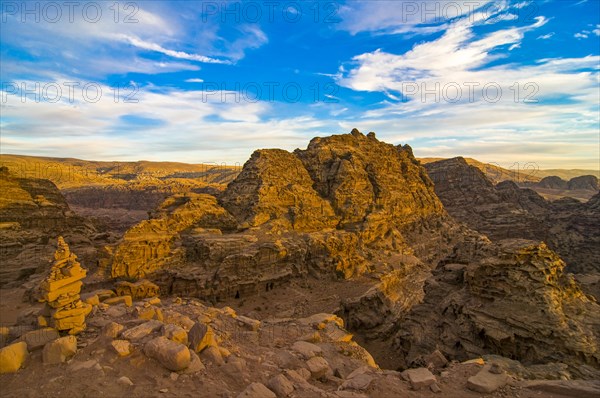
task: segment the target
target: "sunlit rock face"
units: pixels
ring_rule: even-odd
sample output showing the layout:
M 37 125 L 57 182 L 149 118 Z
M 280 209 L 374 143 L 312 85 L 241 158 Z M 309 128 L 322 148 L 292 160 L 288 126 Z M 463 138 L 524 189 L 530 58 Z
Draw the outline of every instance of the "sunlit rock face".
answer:
M 0 286 L 11 284 L 18 284 L 32 274 L 45 271 L 49 268 L 48 259 L 55 249 L 54 241 L 61 234 L 70 242 L 76 242 L 76 247 L 83 253 L 82 257 L 88 258 L 93 249 L 88 238 L 95 232 L 95 228 L 88 222 L 72 212 L 64 198 L 56 186 L 48 180 L 32 178 L 21 178 L 14 174 L 6 167 L 0 167 L 0 238 L 2 242 L 0 253 L 2 260 L 0 267 Z
M 260 291 L 274 281 L 283 282 L 290 278 L 312 274 L 351 278 L 390 264 L 388 257 L 395 255 L 420 256 L 426 261 L 442 256 L 450 247 L 454 236 L 450 231 L 459 227 L 445 211 L 425 170 L 414 157 L 410 147 L 390 145 L 377 140 L 372 132 L 366 136 L 354 129 L 350 134 L 313 139 L 307 149 L 290 152 L 278 149 L 263 149 L 255 151 L 238 175 L 216 200 L 208 195 L 181 197 L 164 202 L 150 220 L 144 221 L 127 232 L 123 240 L 114 250 L 111 276 L 136 278 L 151 274 L 164 289 L 204 297 L 227 297 Z

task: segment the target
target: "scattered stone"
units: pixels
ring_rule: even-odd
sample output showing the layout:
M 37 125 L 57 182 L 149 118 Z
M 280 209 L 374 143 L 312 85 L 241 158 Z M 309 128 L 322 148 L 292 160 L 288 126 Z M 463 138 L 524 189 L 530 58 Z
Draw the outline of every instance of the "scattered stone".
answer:
M 342 383 L 341 388 L 344 389 L 349 389 L 361 391 L 367 390 L 373 380 L 373 377 L 365 373 L 362 373 L 346 380 Z
M 13 373 L 19 370 L 23 365 L 28 357 L 27 343 L 23 342 L 18 342 L 0 349 L 0 374 L 9 373 Z
M 165 324 L 162 328 L 162 332 L 164 336 L 173 341 L 183 344 L 187 346 L 188 342 L 188 335 L 186 331 L 181 327 L 177 325 L 173 324 Z
M 102 329 L 101 335 L 106 337 L 113 338 L 113 339 L 118 337 L 120 333 L 124 330 L 124 326 L 118 323 L 114 322 L 108 322 Z
M 133 386 L 134 384 L 128 377 L 124 376 L 122 376 L 116 381 L 120 384 L 126 386 Z
M 239 326 L 243 327 L 248 330 L 253 331 L 258 331 L 262 323 L 258 320 L 254 319 L 244 316 L 239 315 L 236 318 L 237 321 Z
M 155 320 L 151 320 L 146 322 L 127 330 L 121 333 L 121 337 L 124 339 L 135 341 L 143 338 L 147 336 L 153 332 L 157 330 L 162 327 L 162 322 Z
M 103 301 L 104 304 L 111 305 L 117 305 L 122 303 L 129 307 L 131 307 L 133 303 L 132 297 L 127 295 L 128 296 L 121 296 L 110 298 L 107 299 Z
M 132 353 L 133 349 L 133 347 L 131 343 L 127 340 L 114 340 L 111 342 L 111 346 L 116 353 L 120 356 L 126 356 Z
M 60 337 L 60 336 L 57 330 L 53 328 L 46 328 L 42 329 L 31 331 L 24 334 L 20 337 L 20 340 L 26 342 L 28 351 L 32 352 L 31 351 L 43 348 L 45 344 L 56 339 Z
M 490 393 L 504 386 L 508 383 L 509 379 L 508 375 L 502 373 L 500 374 L 494 374 L 489 371 L 491 367 L 490 365 L 485 365 L 475 376 L 469 377 L 467 384 L 467 388 L 473 391 L 484 393 Z
M 363 366 L 353 371 L 347 376 L 345 381 L 342 383 L 341 388 L 344 389 L 349 389 L 361 391 L 368 389 L 369 385 L 373 380 L 373 376 L 369 373 L 371 373 L 371 369 L 367 366 Z
M 322 354 L 322 348 L 314 344 L 304 341 L 296 341 L 292 346 L 292 350 L 298 352 L 305 359 L 309 359 L 315 356 Z
M 247 368 L 245 360 L 238 357 L 232 356 L 228 358 L 223 370 L 227 373 L 236 377 L 242 377 Z
M 146 306 L 144 307 L 135 307 L 134 313 L 139 319 L 150 320 L 155 319 L 161 321 L 163 320 L 163 316 L 161 310 L 152 306 Z
M 448 360 L 447 359 L 439 350 L 436 350 L 430 354 L 426 357 L 425 358 L 425 362 L 427 363 L 428 367 L 431 366 L 439 369 L 444 367 L 448 364 Z
M 47 343 L 44 347 L 42 355 L 44 364 L 56 364 L 64 362 L 71 357 L 77 352 L 77 338 L 71 335 L 65 337 L 59 338 L 51 342 Z
M 237 396 L 237 398 L 278 398 L 273 391 L 269 390 L 266 386 L 261 383 L 254 382 L 247 387 L 244 391 Z
M 101 303 L 102 302 L 105 300 L 116 296 L 116 294 L 114 291 L 106 289 L 101 289 L 103 290 L 97 290 L 91 293 L 97 295 Z
M 89 293 L 81 295 L 81 300 L 85 303 L 91 305 L 96 305 L 96 306 L 100 304 L 100 300 L 97 294 L 92 293 Z
M 166 388 L 162 389 L 160 389 L 159 392 L 162 393 L 167 393 L 169 390 Z
M 174 324 L 179 326 L 183 328 L 184 330 L 189 331 L 195 324 L 195 322 L 187 316 L 175 311 L 169 310 L 164 310 L 163 313 L 163 322 L 166 324 Z
M 173 381 L 177 381 L 179 377 L 179 374 L 175 372 L 171 372 L 170 377 L 171 380 Z
M 188 334 L 188 340 L 190 344 L 190 348 L 197 352 L 201 352 L 206 348 L 210 346 L 217 346 L 214 333 L 211 327 L 200 322 L 196 322 L 190 330 Z
M 148 298 L 144 299 L 144 302 L 150 305 L 157 305 L 161 304 L 161 302 L 160 298 L 156 297 L 151 297 L 153 298 Z
M 442 391 L 438 384 L 436 383 L 434 383 L 429 386 L 431 391 L 435 393 L 441 393 Z
M 274 392 L 278 398 L 288 397 L 294 390 L 294 385 L 282 374 L 278 374 L 280 375 L 275 376 L 269 380 L 267 384 L 268 388 Z
M 470 364 L 485 365 L 485 362 L 483 358 L 477 358 L 473 359 L 462 362 L 462 364 Z
M 314 357 L 305 362 L 313 378 L 318 379 L 325 376 L 329 374 L 334 374 L 330 367 L 328 362 L 324 358 L 320 357 Z
M 184 373 L 189 374 L 191 374 L 196 373 L 205 369 L 205 367 L 198 355 L 192 350 L 189 350 L 191 359 L 190 364 L 184 371 Z
M 414 390 L 419 390 L 424 387 L 427 387 L 437 382 L 436 377 L 426 368 L 418 368 L 414 369 L 409 369 L 403 372 L 402 373 L 403 377 L 410 382 L 411 386 Z
M 70 371 L 75 372 L 81 370 L 87 370 L 95 368 L 96 368 L 96 370 L 99 365 L 98 361 L 94 359 L 89 359 L 91 360 L 83 361 L 84 362 L 78 361 L 72 361 L 68 368 Z M 102 369 L 101 365 L 100 367 L 100 371 Z
M 144 347 L 144 351 L 147 356 L 160 362 L 166 368 L 173 371 L 179 371 L 188 367 L 191 362 L 190 350 L 182 344 L 170 340 L 163 336 L 150 340 Z
M 201 352 L 201 355 L 203 359 L 211 362 L 219 366 L 223 365 L 225 362 L 222 356 L 218 347 L 213 346 L 209 346 Z

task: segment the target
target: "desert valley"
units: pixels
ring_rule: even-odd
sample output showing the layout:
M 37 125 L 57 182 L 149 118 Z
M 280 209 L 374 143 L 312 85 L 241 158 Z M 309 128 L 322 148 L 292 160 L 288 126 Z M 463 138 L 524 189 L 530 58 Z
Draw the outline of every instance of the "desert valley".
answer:
M 0 223 L 2 240 L 0 383 L 3 397 L 75 396 L 366 397 L 436 396 L 455 397 L 593 397 L 600 391 L 600 267 L 600 199 L 597 175 L 573 175 L 567 182 L 558 176 L 522 176 L 470 159 L 415 159 L 410 145 L 392 145 L 355 129 L 350 133 L 312 139 L 305 150 L 257 149 L 242 167 L 158 162 L 99 162 L 2 154 Z

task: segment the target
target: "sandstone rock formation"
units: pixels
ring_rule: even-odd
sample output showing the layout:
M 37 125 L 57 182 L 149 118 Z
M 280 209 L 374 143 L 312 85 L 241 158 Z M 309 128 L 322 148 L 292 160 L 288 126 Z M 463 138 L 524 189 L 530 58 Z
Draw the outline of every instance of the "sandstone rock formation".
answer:
M 112 265 L 112 277 L 149 277 L 166 293 L 193 296 L 217 301 L 225 297 L 242 297 L 270 289 L 293 278 L 310 274 L 349 278 L 376 271 L 389 272 L 403 255 L 413 261 L 416 255 L 426 264 L 444 255 L 459 235 L 449 232 L 459 227 L 447 215 L 433 189 L 433 185 L 408 146 L 395 146 L 381 142 L 372 134 L 366 136 L 355 130 L 350 134 L 313 139 L 306 150 L 297 150 L 293 153 L 275 149 L 257 150 L 217 200 L 208 195 L 177 195 L 164 202 L 150 220 L 142 222 L 127 232 L 122 242 L 116 247 Z M 419 271 L 427 272 L 426 266 Z
M 425 355 L 437 349 L 450 358 L 462 360 L 488 353 L 492 353 L 519 360 L 529 364 L 556 362 L 568 364 L 574 375 L 584 373 L 580 367 L 585 364 L 598 369 L 600 361 L 600 307 L 596 301 L 583 293 L 570 274 L 564 273 L 565 263 L 544 244 L 521 240 L 504 240 L 497 244 L 482 239 L 459 246 L 455 253 L 440 264 L 426 284 L 424 302 L 415 306 L 403 321 L 399 322 L 395 345 L 405 356 L 407 364 L 421 362 Z
M 71 334 L 77 334 L 86 329 L 85 317 L 92 309 L 91 305 L 85 303 L 80 300 L 80 293 L 82 284 L 81 280 L 86 277 L 86 272 L 77 260 L 77 256 L 70 252 L 69 247 L 62 237 L 59 237 L 57 250 L 54 255 L 54 261 L 48 274 L 40 286 L 43 301 L 47 303 L 44 308 L 39 314 L 39 326 L 50 326 L 60 331 L 67 331 Z
M 581 176 L 572 178 L 568 183 L 568 189 L 573 190 L 581 189 L 586 190 L 590 190 L 597 191 L 599 190 L 598 179 L 596 176 L 590 175 Z
M 0 246 L 0 256 L 2 260 L 0 267 L 0 286 L 12 283 L 22 284 L 24 279 L 37 272 L 44 272 L 48 269 L 46 260 L 53 250 L 51 242 L 61 234 L 83 245 L 78 245 L 86 256 L 95 251 L 88 237 L 94 234 L 94 227 L 83 219 L 72 212 L 64 198 L 54 184 L 47 180 L 31 178 L 19 178 L 6 167 L 0 167 L 0 238 L 2 242 Z
M 535 185 L 541 188 L 560 189 L 567 189 L 568 187 L 568 183 L 559 177 L 557 176 L 547 176 L 549 177 L 545 177 L 536 184 Z
M 428 163 L 426 167 L 435 185 L 435 190 L 450 214 L 459 221 L 495 240 L 510 238 L 532 239 L 544 241 L 564 258 L 570 272 L 600 272 L 600 252 L 596 249 L 600 243 L 600 211 L 594 205 L 597 199 L 591 199 L 588 203 L 566 198 L 552 202 L 548 202 L 533 190 L 519 188 L 513 181 L 505 181 L 494 186 L 480 170 L 467 164 L 461 157 L 436 162 Z

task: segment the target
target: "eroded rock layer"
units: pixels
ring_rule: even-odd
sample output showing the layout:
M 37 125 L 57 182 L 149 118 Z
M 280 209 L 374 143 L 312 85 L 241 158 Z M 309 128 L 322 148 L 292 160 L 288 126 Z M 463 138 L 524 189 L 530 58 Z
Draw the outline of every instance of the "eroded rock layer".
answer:
M 565 263 L 543 243 L 521 240 L 505 240 L 497 244 L 482 239 L 459 246 L 454 254 L 440 264 L 426 284 L 424 301 L 414 307 L 406 319 L 400 322 L 395 345 L 405 356 L 407 364 L 416 363 L 433 350 L 440 349 L 446 356 L 462 360 L 489 352 L 533 364 L 538 363 L 557 362 L 575 365 L 585 364 L 598 369 L 600 361 L 600 307 L 593 298 L 584 294 L 575 282 L 571 274 L 564 273 Z

